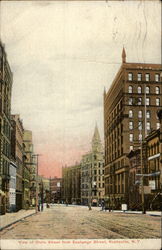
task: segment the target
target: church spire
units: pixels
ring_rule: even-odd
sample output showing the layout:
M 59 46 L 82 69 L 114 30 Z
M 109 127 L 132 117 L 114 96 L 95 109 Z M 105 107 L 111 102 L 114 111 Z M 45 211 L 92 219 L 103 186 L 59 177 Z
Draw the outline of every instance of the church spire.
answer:
M 99 132 L 98 129 L 97 124 L 96 122 L 94 133 L 92 140 L 92 150 L 95 151 L 101 152 L 102 150 L 102 145 Z
M 122 58 L 122 63 L 126 63 L 126 54 L 124 46 L 123 45 Z

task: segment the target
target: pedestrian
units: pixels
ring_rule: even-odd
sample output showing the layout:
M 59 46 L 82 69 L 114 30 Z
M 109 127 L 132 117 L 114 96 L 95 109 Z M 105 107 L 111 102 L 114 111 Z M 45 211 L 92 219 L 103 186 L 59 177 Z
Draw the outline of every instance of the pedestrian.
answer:
M 104 200 L 102 200 L 101 202 L 102 212 L 104 210 L 105 204 Z

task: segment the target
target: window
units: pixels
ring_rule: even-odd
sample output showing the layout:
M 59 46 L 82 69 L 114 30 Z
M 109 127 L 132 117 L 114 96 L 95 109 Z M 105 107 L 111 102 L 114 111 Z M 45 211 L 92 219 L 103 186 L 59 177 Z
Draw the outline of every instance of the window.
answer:
M 160 78 L 160 75 L 159 74 L 155 74 L 155 81 L 158 82 L 159 82 Z
M 142 79 L 142 74 L 140 73 L 138 73 L 137 78 L 138 81 L 141 81 Z
M 129 123 L 129 129 L 133 129 L 133 122 L 131 120 Z
M 146 90 L 145 88 L 146 94 L 148 94 L 150 93 L 150 87 L 146 86 Z
M 160 127 L 160 123 L 156 123 L 156 129 L 159 129 Z
M 133 104 L 133 98 L 129 98 L 129 103 L 128 101 L 129 105 L 131 105 Z
M 155 89 L 156 94 L 160 94 L 160 88 L 157 86 Z
M 141 94 L 142 92 L 142 90 L 141 86 L 138 86 L 137 90 L 138 94 Z
M 139 134 L 139 141 L 142 141 L 142 134 Z
M 138 98 L 138 105 L 142 105 L 142 98 L 140 98 L 142 97 Z
M 138 129 L 141 130 L 142 130 L 142 121 L 139 121 L 138 124 Z
M 150 130 L 151 127 L 150 122 L 147 122 L 146 126 L 147 130 Z
M 156 98 L 156 106 L 160 106 L 160 98 Z
M 147 73 L 145 75 L 145 80 L 148 81 L 150 80 L 150 75 L 151 74 Z
M 130 85 L 128 88 L 128 93 L 133 93 L 133 87 Z
M 142 118 L 142 111 L 140 111 L 142 110 L 138 111 L 138 118 Z
M 147 110 L 146 113 L 146 118 L 149 119 L 150 119 L 151 114 L 149 110 Z
M 131 81 L 133 80 L 133 74 L 132 73 L 128 73 L 128 80 Z
M 146 98 L 146 104 L 147 106 L 150 105 L 150 98 Z
M 129 118 L 132 118 L 133 116 L 133 111 L 131 110 L 129 110 Z
M 130 146 L 130 151 L 133 150 L 133 146 Z
M 130 134 L 129 137 L 129 141 L 132 142 L 133 142 L 133 134 Z

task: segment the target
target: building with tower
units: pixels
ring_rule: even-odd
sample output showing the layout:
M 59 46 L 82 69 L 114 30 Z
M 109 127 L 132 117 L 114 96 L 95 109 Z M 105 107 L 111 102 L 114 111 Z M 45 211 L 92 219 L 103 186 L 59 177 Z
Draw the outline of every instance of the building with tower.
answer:
M 122 203 L 128 203 L 128 178 L 129 162 L 127 156 L 131 150 L 135 150 L 139 148 L 147 135 L 152 131 L 160 128 L 160 124 L 156 113 L 162 106 L 162 85 L 160 77 L 162 70 L 162 66 L 159 64 L 135 63 L 126 63 L 126 53 L 123 47 L 122 58 L 122 64 L 112 83 L 108 92 L 104 91 L 104 129 L 105 151 L 105 195 L 110 205 L 115 208 L 121 208 Z
M 96 206 L 101 203 L 102 199 L 104 199 L 104 153 L 103 148 L 100 137 L 97 125 L 96 125 L 94 133 L 92 140 L 92 144 L 91 151 L 86 154 L 82 156 L 81 165 L 81 202 L 83 205 L 87 205 L 91 206 L 92 205 L 96 205 Z

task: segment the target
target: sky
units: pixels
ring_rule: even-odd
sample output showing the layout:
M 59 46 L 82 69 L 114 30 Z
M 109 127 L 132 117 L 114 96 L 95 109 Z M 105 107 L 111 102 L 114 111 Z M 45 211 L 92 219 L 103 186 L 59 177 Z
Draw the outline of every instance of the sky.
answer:
M 125 48 L 128 62 L 151 63 L 161 63 L 161 12 L 160 1 L 59 1 L 45 1 L 1 1 L 0 33 L 2 41 L 5 45 L 8 59 L 13 75 L 12 104 L 12 114 L 20 114 L 25 129 L 32 130 L 35 153 L 41 154 L 39 158 L 39 174 L 49 177 L 60 176 L 62 166 L 70 166 L 81 160 L 81 156 L 91 149 L 91 142 L 96 122 L 103 142 L 103 96 L 104 86 L 108 90 L 121 64 L 121 56 L 123 45 Z

